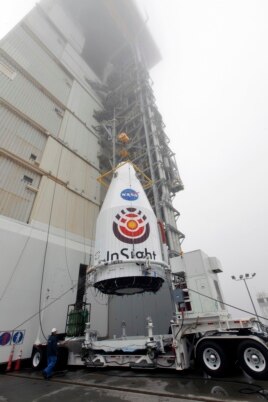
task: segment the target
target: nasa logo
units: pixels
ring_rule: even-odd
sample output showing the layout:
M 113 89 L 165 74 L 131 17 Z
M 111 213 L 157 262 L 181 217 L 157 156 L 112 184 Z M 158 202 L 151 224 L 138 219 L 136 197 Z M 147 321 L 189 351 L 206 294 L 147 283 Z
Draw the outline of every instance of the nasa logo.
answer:
M 134 208 L 126 208 L 126 211 L 121 209 L 121 213 L 116 215 L 116 221 L 113 222 L 113 231 L 116 237 L 121 241 L 125 243 L 132 244 L 138 244 L 144 242 L 148 237 L 150 233 L 150 226 L 148 222 L 146 222 L 147 218 L 141 211 Z
M 123 198 L 125 200 L 129 201 L 133 201 L 137 200 L 139 196 L 138 197 L 138 193 L 134 190 L 130 189 L 124 189 L 121 193 L 121 198 Z

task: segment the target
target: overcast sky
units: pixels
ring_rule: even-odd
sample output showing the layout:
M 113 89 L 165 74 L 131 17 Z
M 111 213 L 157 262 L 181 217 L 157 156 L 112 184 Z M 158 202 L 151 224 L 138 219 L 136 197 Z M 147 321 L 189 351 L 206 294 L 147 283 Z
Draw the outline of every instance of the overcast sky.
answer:
M 224 272 L 220 277 L 226 302 L 253 311 L 243 283 L 231 280 L 230 276 L 254 272 L 258 275 L 247 283 L 254 297 L 259 292 L 268 292 L 268 267 L 267 226 L 268 186 L 267 182 L 268 166 L 268 54 L 267 50 L 268 30 L 268 0 L 155 0 L 138 0 L 144 19 L 149 16 L 148 24 L 162 55 L 162 61 L 151 70 L 158 108 L 166 125 L 166 133 L 171 140 L 171 147 L 175 154 L 185 189 L 176 196 L 175 205 L 181 214 L 178 224 L 179 228 L 186 236 L 183 246 L 184 252 L 199 249 L 220 259 Z M 36 3 L 31 0 L 11 0 L 1 3 L 0 38 Z
M 149 14 L 149 26 L 162 54 L 162 61 L 151 71 L 158 106 L 166 125 L 166 132 L 171 140 L 171 147 L 175 152 L 185 190 L 177 195 L 175 205 L 181 213 L 179 228 L 186 236 L 183 246 L 184 252 L 200 248 L 211 256 L 219 257 L 225 271 L 220 277 L 226 301 L 253 311 L 243 282 L 234 282 L 229 276 L 253 272 L 258 275 L 247 283 L 253 295 L 262 291 L 268 292 L 268 249 L 267 245 L 268 209 L 268 56 L 267 48 L 268 34 L 268 0 L 170 0 L 164 1 L 140 0 L 145 19 Z

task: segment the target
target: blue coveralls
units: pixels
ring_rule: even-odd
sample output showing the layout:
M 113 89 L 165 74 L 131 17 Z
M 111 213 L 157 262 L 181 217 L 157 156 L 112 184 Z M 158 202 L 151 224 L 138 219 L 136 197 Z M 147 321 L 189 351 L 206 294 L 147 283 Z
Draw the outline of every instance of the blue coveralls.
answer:
M 57 360 L 57 352 L 58 354 L 57 347 L 57 336 L 53 334 L 49 336 L 47 346 L 47 367 L 43 370 L 43 374 L 45 378 L 48 378 L 52 376 L 53 370 L 56 364 Z

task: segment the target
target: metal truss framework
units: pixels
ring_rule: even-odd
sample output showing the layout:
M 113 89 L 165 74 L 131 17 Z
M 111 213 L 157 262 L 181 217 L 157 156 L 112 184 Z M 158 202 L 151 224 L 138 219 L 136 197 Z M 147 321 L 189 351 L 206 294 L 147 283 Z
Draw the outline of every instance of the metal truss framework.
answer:
M 181 243 L 185 236 L 177 228 L 176 221 L 180 214 L 172 204 L 172 200 L 177 192 L 184 188 L 180 178 L 174 154 L 169 147 L 169 139 L 165 133 L 162 118 L 156 106 L 149 74 L 136 51 L 125 51 L 113 63 L 113 68 L 103 85 L 92 82 L 91 85 L 101 98 L 104 106 L 103 110 L 95 112 L 94 116 L 99 123 L 97 130 L 100 136 L 101 147 L 100 162 L 101 170 L 106 171 L 127 158 L 137 165 L 146 175 L 150 176 L 153 182 L 153 186 L 145 191 L 158 219 L 164 223 L 171 258 L 181 254 Z M 130 140 L 123 144 L 117 139 L 117 135 L 122 132 L 126 133 Z

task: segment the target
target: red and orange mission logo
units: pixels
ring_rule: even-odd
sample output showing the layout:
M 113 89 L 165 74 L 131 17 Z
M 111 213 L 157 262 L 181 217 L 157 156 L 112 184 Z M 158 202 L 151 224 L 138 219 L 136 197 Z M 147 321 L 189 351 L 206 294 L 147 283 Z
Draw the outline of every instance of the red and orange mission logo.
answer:
M 135 208 L 130 208 L 130 207 L 125 210 L 121 210 L 121 212 L 116 215 L 116 221 L 113 222 L 113 231 L 116 237 L 122 242 L 132 244 L 136 244 L 144 242 L 148 237 L 150 233 L 150 226 L 148 222 L 146 222 L 147 218 L 142 212 L 142 211 Z

